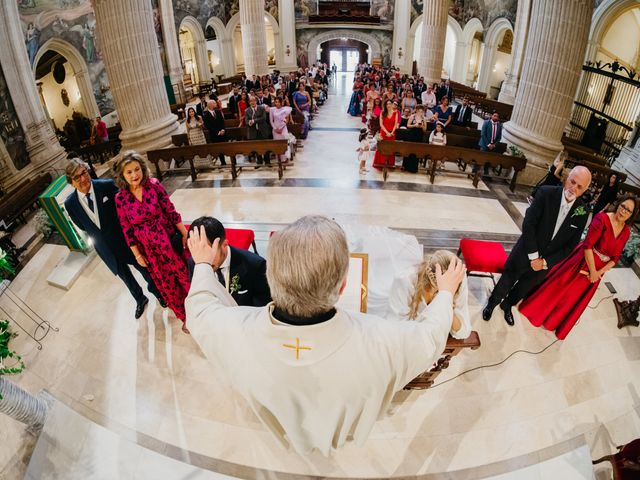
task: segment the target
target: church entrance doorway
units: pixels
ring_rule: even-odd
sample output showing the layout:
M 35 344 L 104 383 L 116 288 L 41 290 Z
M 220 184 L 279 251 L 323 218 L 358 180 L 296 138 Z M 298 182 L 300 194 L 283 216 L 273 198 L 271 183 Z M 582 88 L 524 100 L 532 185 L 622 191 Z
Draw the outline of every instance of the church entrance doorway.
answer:
M 329 64 L 331 67 L 335 64 L 338 71 L 345 72 L 350 72 L 355 71 L 359 63 L 365 63 L 368 61 L 369 47 L 367 44 L 356 40 L 343 38 L 328 41 L 319 45 L 319 58 L 321 62 Z

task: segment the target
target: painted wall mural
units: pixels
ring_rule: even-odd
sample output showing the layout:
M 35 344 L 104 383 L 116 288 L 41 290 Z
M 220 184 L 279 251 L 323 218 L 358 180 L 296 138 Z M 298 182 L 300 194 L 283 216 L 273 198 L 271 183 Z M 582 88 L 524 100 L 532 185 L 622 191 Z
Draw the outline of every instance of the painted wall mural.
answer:
M 308 50 L 310 41 L 316 36 L 327 31 L 326 29 L 312 29 L 302 29 L 297 31 L 297 48 L 296 50 L 298 65 L 302 67 L 309 66 L 315 62 L 315 58 L 308 59 Z M 357 31 L 370 35 L 376 39 L 380 44 L 382 55 L 382 65 L 390 65 L 391 61 L 391 56 L 393 41 L 393 32 L 387 30 L 367 29 L 357 29 Z
M 87 63 L 89 75 L 98 107 L 102 116 L 114 111 L 115 107 L 109 88 L 109 83 L 99 47 L 99 40 L 96 35 L 96 23 L 93 9 L 89 0 L 17 0 L 30 63 L 33 65 L 36 55 L 41 45 L 51 38 L 59 38 L 73 45 L 81 54 Z
M 450 0 L 449 15 L 456 19 L 463 26 L 472 18 L 476 17 L 480 20 L 486 29 L 497 19 L 503 17 L 515 24 L 517 5 L 517 0 Z M 412 4 L 411 19 L 412 24 L 422 13 L 425 0 L 411 0 Z
M 394 17 L 395 3 L 396 0 L 372 0 L 372 6 L 371 11 L 373 15 L 379 16 L 382 24 L 393 24 Z M 301 23 L 308 23 L 308 19 L 309 15 L 314 15 L 318 13 L 318 0 L 295 0 L 295 14 L 296 22 Z M 265 0 L 267 5 L 273 1 L 277 5 L 277 1 L 273 0 Z M 409 1 L 407 0 L 399 0 L 402 1 Z M 423 0 L 418 0 L 422 3 Z
M 16 169 L 20 170 L 29 164 L 30 160 L 27 151 L 24 131 L 19 121 L 1 66 L 0 67 L 0 139 L 4 144 Z
M 204 32 L 208 19 L 212 17 L 216 17 L 222 19 L 226 18 L 225 11 L 225 4 L 224 0 L 173 0 L 174 10 L 174 16 L 176 24 L 176 28 L 179 28 L 181 21 L 187 16 L 192 16 L 198 20 Z

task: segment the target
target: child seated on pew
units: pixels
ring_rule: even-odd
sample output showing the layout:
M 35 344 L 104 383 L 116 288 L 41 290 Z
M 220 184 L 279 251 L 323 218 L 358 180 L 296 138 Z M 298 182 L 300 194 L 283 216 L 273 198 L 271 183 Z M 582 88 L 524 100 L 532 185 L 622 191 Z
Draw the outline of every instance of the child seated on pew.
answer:
M 367 161 L 373 159 L 377 143 L 371 131 L 366 128 L 361 128 L 359 136 L 359 140 L 360 146 L 355 150 L 358 152 L 359 168 L 359 173 L 362 174 L 369 172 L 366 166 Z
M 435 129 L 431 133 L 429 137 L 429 144 L 436 145 L 446 146 L 447 142 L 446 133 L 444 130 L 444 125 L 442 122 L 438 121 L 435 126 Z M 437 169 L 440 170 L 444 169 L 444 161 L 438 161 Z

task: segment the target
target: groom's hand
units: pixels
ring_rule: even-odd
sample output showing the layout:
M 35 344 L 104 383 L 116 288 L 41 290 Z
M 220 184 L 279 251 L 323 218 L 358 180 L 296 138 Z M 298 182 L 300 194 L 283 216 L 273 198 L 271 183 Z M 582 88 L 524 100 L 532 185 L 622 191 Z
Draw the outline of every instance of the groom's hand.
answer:
M 196 264 L 201 263 L 207 263 L 213 266 L 217 256 L 220 239 L 218 238 L 210 245 L 207 238 L 204 226 L 200 226 L 199 228 L 195 228 L 191 230 L 187 243 L 193 259 Z

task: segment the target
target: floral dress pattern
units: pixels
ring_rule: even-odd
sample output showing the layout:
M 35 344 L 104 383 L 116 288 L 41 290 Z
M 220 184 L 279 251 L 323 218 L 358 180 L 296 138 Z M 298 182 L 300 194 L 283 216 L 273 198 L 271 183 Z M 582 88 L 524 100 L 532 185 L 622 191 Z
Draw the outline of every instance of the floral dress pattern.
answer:
M 171 246 L 170 237 L 176 229 L 176 225 L 182 221 L 181 216 L 176 210 L 165 189 L 156 178 L 148 178 L 142 186 L 142 201 L 137 200 L 129 190 L 120 190 L 116 196 L 116 209 L 128 245 L 137 247 L 147 260 L 149 272 L 165 301 L 179 319 L 185 323 L 186 318 L 184 302 L 190 287 L 187 263 L 189 255 L 186 249 L 181 256 Z

